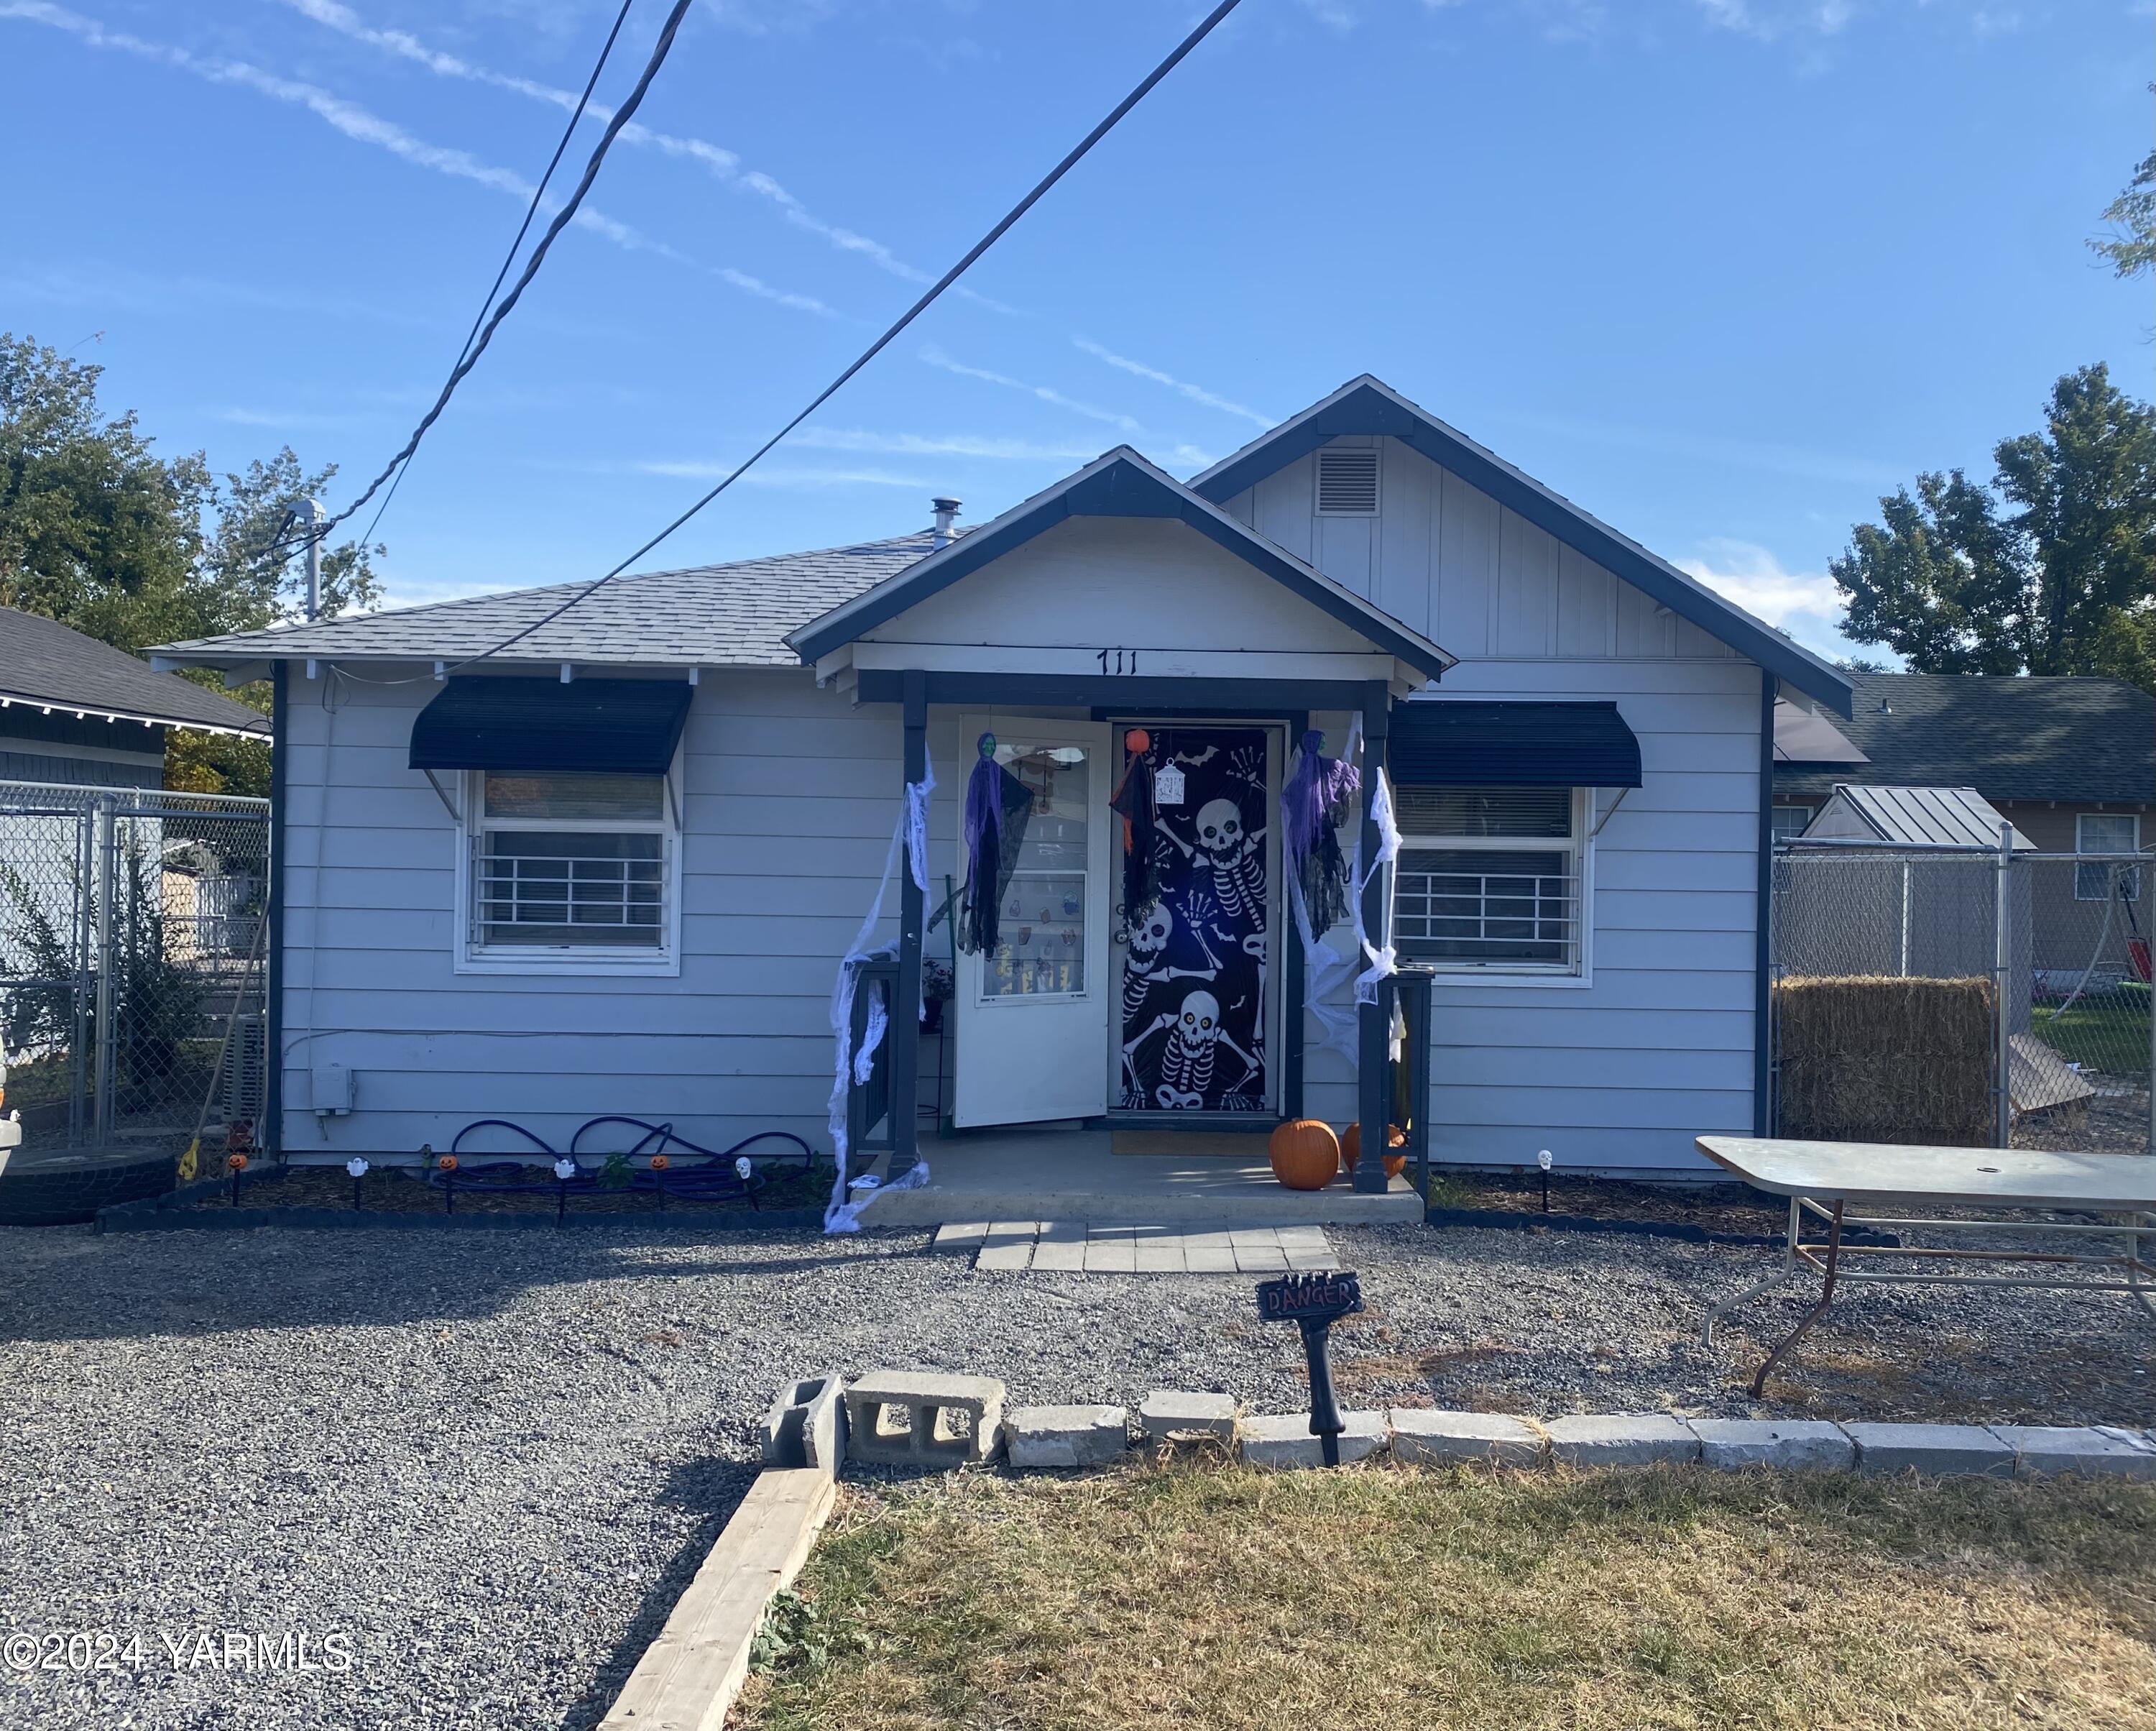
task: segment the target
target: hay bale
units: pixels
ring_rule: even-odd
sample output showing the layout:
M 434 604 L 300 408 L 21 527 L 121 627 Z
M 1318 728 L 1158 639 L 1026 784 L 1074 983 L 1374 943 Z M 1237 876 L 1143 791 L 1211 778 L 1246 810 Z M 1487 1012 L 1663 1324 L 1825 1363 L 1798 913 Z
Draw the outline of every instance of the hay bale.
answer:
M 1994 1121 L 1993 1082 L 1996 1011 L 1994 983 L 1984 977 L 1948 979 L 1862 976 L 1789 978 L 1775 985 L 1779 1061 L 1779 1135 L 1794 1138 L 1980 1147 L 1991 1143 Z

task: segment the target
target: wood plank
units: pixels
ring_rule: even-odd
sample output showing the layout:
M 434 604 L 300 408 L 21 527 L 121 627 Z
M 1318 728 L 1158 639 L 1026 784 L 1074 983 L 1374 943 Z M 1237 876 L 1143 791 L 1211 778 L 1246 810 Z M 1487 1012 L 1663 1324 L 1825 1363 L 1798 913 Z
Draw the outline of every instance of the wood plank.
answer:
M 601 1724 L 601 1731 L 719 1731 L 747 1673 L 751 1649 L 769 1600 L 798 1574 L 834 1503 L 836 1482 L 818 1469 L 793 1469 L 762 1472 L 721 1533 L 657 1637 L 639 1660 Z

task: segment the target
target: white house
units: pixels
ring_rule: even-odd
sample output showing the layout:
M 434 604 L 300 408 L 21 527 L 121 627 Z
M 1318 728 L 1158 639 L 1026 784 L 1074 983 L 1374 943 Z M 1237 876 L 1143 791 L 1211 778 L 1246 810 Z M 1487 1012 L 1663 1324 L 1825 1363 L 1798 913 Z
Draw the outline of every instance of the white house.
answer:
M 1430 1122 L 1438 1159 L 1509 1166 L 1552 1147 L 1568 1167 L 1693 1169 L 1696 1134 L 1755 1130 L 1763 1111 L 1763 928 L 1777 692 L 1848 711 L 1845 675 L 1367 376 L 1183 485 L 1125 447 L 969 533 L 938 527 L 864 545 L 618 579 L 584 600 L 572 584 L 168 647 L 159 662 L 275 678 L 280 858 L 274 987 L 281 1145 L 293 1158 L 407 1154 L 485 1116 L 512 1118 L 557 1142 L 593 1115 L 626 1111 L 716 1147 L 767 1127 L 822 1138 L 834 1068 L 832 986 L 891 865 L 906 789 L 932 768 L 925 892 L 900 863 L 876 936 L 898 948 L 897 1004 L 952 949 L 945 884 L 963 884 L 960 802 L 983 750 L 1024 788 L 1027 815 L 992 950 L 957 953 L 947 1108 L 959 1127 L 1083 1120 L 1187 1127 L 1307 1114 L 1342 1122 L 1385 1111 L 1376 1064 L 1385 1028 L 1367 1007 L 1354 1036 L 1326 1045 L 1282 893 L 1279 789 L 1308 727 L 1338 755 L 1358 722 L 1365 786 L 1389 768 L 1404 850 L 1363 901 L 1373 947 L 1436 968 Z M 1164 918 L 1121 922 L 1122 818 L 1111 804 L 1138 732 L 1159 770 Z M 896 1167 L 911 1158 L 922 1054 L 912 1014 L 891 1030 Z

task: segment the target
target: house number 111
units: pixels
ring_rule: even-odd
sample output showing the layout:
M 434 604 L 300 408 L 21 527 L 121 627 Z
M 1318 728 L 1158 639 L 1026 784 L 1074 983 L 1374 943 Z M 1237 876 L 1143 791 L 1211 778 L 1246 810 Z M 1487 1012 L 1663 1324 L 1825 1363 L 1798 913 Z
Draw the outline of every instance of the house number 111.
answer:
M 1138 665 L 1138 652 L 1135 650 L 1103 649 L 1096 653 L 1102 674 L 1136 675 Z

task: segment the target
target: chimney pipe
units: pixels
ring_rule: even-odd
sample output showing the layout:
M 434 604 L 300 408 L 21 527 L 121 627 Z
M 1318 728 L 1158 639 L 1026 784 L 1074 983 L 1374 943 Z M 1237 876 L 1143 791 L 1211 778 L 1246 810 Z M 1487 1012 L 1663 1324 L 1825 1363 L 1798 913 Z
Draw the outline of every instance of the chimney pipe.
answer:
M 932 500 L 933 516 L 933 533 L 936 547 L 942 547 L 953 539 L 953 522 L 961 508 L 962 501 L 951 497 L 937 497 Z

